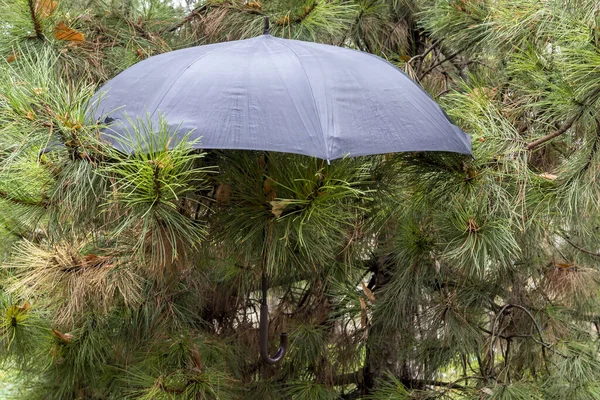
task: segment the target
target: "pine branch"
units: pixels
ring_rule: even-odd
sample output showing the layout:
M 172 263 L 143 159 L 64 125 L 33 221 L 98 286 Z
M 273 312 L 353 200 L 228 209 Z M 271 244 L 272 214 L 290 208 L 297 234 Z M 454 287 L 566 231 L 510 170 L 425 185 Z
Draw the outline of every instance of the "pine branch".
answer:
M 172 26 L 159 31 L 158 34 L 161 35 L 165 33 L 171 33 L 176 31 L 188 23 L 192 21 L 197 18 L 203 18 L 203 14 L 205 14 L 213 9 L 218 9 L 233 10 L 240 13 L 245 14 L 249 14 L 262 16 L 266 15 L 261 11 L 254 8 L 248 7 L 236 7 L 229 2 L 225 2 L 220 4 L 204 4 L 198 7 L 193 10 L 180 21 Z
M 295 24 L 300 23 L 307 18 L 318 5 L 318 2 L 315 1 L 312 5 L 308 6 L 303 12 L 298 14 L 293 18 L 291 18 L 287 15 L 274 22 L 275 25 L 284 26 L 293 23 Z
M 462 385 L 460 385 L 454 382 L 450 382 L 428 379 L 421 379 L 399 378 L 399 381 L 408 388 L 423 388 L 427 386 L 445 387 L 445 388 L 461 390 L 467 390 L 468 388 Z M 361 385 L 364 381 L 364 379 L 362 371 L 358 371 L 350 373 L 336 376 L 334 376 L 331 381 L 334 386 L 343 386 L 352 384 Z
M 469 42 L 469 43 L 459 50 L 436 63 L 430 67 L 418 77 L 418 81 L 422 80 L 422 79 L 436 68 L 441 65 L 448 61 L 450 61 L 455 58 L 477 41 L 478 40 L 473 40 Z
M 351 25 L 342 36 L 340 40 L 337 45 L 339 46 L 343 46 L 346 40 L 348 35 L 354 28 L 358 23 L 360 19 L 364 13 L 364 9 L 361 9 L 360 12 L 359 12 Z
M 197 17 L 199 17 L 201 13 L 206 11 L 209 7 L 208 3 L 201 6 L 193 10 L 185 17 L 181 21 L 174 25 L 168 28 L 161 30 L 159 34 L 175 32 L 177 30 Z
M 526 150 L 531 150 L 540 145 L 559 136 L 563 134 L 572 127 L 575 122 L 581 117 L 582 113 L 580 112 L 572 117 L 563 125 L 556 131 L 543 137 L 532 142 L 526 146 Z
M 513 334 L 509 335 L 495 334 L 496 337 L 506 340 L 509 340 L 513 338 L 532 338 L 532 335 L 528 334 Z M 481 331 L 491 335 L 493 334 L 493 332 L 487 329 L 482 327 L 478 327 Z
M 574 243 L 569 239 L 567 237 L 563 237 L 564 240 L 573 247 L 578 250 L 586 254 L 596 257 L 600 257 L 600 253 L 594 252 L 591 251 L 581 247 Z
M 570 128 L 572 127 L 575 122 L 581 118 L 584 113 L 591 105 L 595 103 L 597 96 L 600 95 L 600 88 L 598 88 L 589 93 L 582 102 L 577 102 L 581 107 L 577 113 L 573 116 L 562 126 L 556 131 L 539 139 L 534 141 L 527 145 L 526 149 L 531 150 L 538 146 L 563 134 Z M 598 126 L 597 133 L 600 129 L 600 121 L 596 121 L 598 122 Z
M 32 201 L 28 200 L 18 199 L 12 196 L 8 193 L 3 191 L 0 191 L 0 198 L 2 198 L 13 203 L 28 206 L 40 206 L 44 207 L 48 205 L 48 203 L 44 201 Z
M 405 21 L 402 20 L 398 20 L 400 21 L 397 21 L 393 28 L 389 30 L 389 33 L 386 38 L 383 44 L 382 48 L 387 48 L 389 44 L 394 33 L 399 26 Z
M 541 327 L 531 312 L 526 307 L 516 304 L 510 304 L 510 303 L 503 306 L 497 314 L 493 322 L 492 329 L 492 334 L 490 348 L 490 360 L 494 360 L 494 344 L 500 332 L 496 332 L 496 325 L 499 321 L 499 317 L 503 316 L 505 312 L 513 308 L 521 309 L 529 318 L 532 322 L 539 336 L 539 340 L 532 336 L 530 338 L 541 346 L 542 358 L 546 361 L 547 358 L 545 350 L 547 349 L 564 358 L 568 358 L 569 357 L 558 351 L 549 343 L 545 342 Z M 493 361 L 490 367 L 493 371 Z M 549 368 L 545 365 L 547 370 Z
M 41 23 L 37 15 L 36 11 L 36 7 L 35 0 L 28 0 L 28 4 L 31 18 L 34 26 L 35 36 L 37 38 L 41 40 L 45 39 L 44 38 Z
M 463 385 L 459 385 L 453 382 L 446 382 L 437 380 L 423 379 L 404 379 L 400 381 L 408 387 L 416 387 L 431 386 L 444 387 L 453 389 L 464 390 L 469 389 Z
M 409 64 L 410 64 L 415 61 L 426 57 L 433 49 L 435 49 L 439 42 L 440 41 L 434 41 L 423 53 L 416 55 L 410 58 L 407 62 Z

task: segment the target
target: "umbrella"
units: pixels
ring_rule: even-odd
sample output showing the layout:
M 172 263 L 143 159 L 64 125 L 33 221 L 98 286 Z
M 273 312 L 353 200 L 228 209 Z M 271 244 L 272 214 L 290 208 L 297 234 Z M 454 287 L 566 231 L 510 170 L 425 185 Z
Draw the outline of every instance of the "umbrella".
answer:
M 254 38 L 182 49 L 151 57 L 130 67 L 105 84 L 96 95 L 92 117 L 112 123 L 103 137 L 121 151 L 134 152 L 125 142 L 114 137 L 133 137 L 134 127 L 142 118 L 156 124 L 162 118 L 175 134 L 175 139 L 196 139 L 194 146 L 206 149 L 230 149 L 276 151 L 314 156 L 328 161 L 344 157 L 400 152 L 437 151 L 471 154 L 470 137 L 451 122 L 434 100 L 418 85 L 396 67 L 379 57 L 363 52 L 340 47 L 278 38 L 269 35 L 268 21 L 265 17 L 265 34 Z M 280 349 L 273 358 L 268 355 L 268 307 L 266 303 L 266 278 L 263 273 L 263 298 L 261 308 L 259 340 L 262 358 L 268 363 L 276 363 L 284 356 L 287 341 L 285 334 L 281 334 Z

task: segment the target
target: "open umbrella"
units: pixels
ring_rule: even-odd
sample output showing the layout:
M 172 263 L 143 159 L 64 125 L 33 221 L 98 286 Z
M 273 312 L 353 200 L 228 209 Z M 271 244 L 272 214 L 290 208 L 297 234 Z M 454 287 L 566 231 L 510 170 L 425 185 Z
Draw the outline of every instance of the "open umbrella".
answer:
M 190 134 L 196 146 L 205 149 L 234 149 L 276 151 L 314 156 L 328 161 L 343 157 L 399 152 L 440 151 L 471 155 L 470 137 L 452 123 L 432 98 L 418 85 L 392 64 L 371 54 L 340 47 L 278 38 L 269 35 L 268 21 L 265 17 L 265 34 L 255 38 L 188 48 L 151 57 L 127 69 L 104 85 L 95 97 L 100 100 L 93 111 L 94 118 L 110 122 L 110 130 L 103 136 L 121 151 L 133 152 L 114 136 L 131 136 L 135 130 L 130 128 L 141 118 L 156 123 L 161 117 L 180 139 Z M 271 358 L 268 353 L 268 307 L 266 303 L 267 278 L 263 273 L 263 296 L 261 308 L 259 340 L 262 358 L 268 363 L 276 363 L 284 356 L 288 337 L 282 333 L 278 352 Z

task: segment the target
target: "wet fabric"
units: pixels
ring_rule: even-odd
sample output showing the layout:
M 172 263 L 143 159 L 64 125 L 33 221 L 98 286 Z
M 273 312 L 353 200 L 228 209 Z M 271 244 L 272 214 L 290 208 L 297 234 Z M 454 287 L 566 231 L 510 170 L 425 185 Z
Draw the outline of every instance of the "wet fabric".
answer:
M 101 99 L 92 112 L 95 119 L 112 121 L 112 127 L 104 133 L 105 138 L 125 152 L 134 150 L 110 136 L 134 136 L 131 124 L 137 124 L 136 118 L 149 119 L 156 125 L 161 114 L 171 128 L 180 138 L 191 131 L 191 139 L 199 138 L 197 148 L 264 150 L 303 154 L 330 160 L 343 157 L 398 152 L 441 151 L 471 154 L 470 137 L 451 123 L 439 106 L 424 90 L 397 68 L 383 59 L 367 53 L 339 47 L 273 37 L 267 34 L 255 38 L 189 48 L 157 55 L 132 66 L 108 82 L 94 97 Z

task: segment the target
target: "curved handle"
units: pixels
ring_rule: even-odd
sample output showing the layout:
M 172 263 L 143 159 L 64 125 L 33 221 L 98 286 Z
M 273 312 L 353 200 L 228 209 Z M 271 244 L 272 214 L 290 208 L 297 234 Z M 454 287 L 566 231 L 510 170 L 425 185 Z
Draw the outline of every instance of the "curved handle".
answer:
M 268 350 L 269 314 L 267 302 L 267 293 L 268 287 L 267 276 L 263 270 L 262 279 L 262 296 L 259 326 L 259 342 L 260 354 L 264 362 L 268 364 L 275 364 L 282 360 L 285 354 L 287 347 L 287 333 L 280 333 L 280 347 L 273 357 L 270 357 Z
M 271 357 L 268 352 L 268 330 L 269 322 L 268 305 L 263 303 L 261 307 L 259 330 L 259 342 L 260 354 L 265 363 L 270 364 L 275 364 L 281 361 L 285 354 L 287 347 L 287 333 L 280 333 L 280 346 L 277 352 Z

